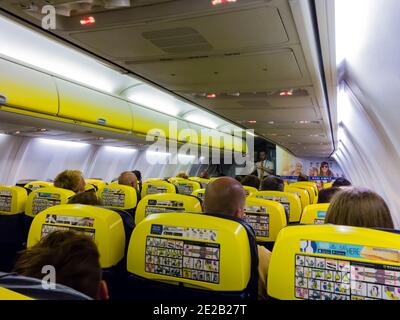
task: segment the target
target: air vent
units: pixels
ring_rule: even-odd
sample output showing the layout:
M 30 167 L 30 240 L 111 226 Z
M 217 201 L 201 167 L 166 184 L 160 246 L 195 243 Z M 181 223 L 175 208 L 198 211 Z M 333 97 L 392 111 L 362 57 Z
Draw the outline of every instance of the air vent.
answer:
M 177 28 L 161 30 L 146 32 L 142 33 L 143 38 L 144 38 L 160 49 L 168 53 L 180 53 L 211 50 L 213 48 L 211 44 L 207 42 L 205 38 L 193 28 L 183 27 L 185 28 Z

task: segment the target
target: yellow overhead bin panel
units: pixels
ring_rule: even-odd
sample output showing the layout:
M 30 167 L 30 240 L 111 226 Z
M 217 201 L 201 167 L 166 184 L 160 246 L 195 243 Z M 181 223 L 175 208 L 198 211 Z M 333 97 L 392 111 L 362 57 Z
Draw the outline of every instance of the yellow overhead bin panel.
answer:
M 60 97 L 60 107 L 59 116 L 65 118 L 71 119 L 94 124 L 102 125 L 105 127 L 127 130 L 131 131 L 133 126 L 133 116 L 129 105 L 125 100 L 119 99 L 103 93 L 69 82 L 60 79 L 56 79 Z
M 46 74 L 24 66 L 0 58 L 0 95 L 4 97 L 7 105 L 21 109 L 53 115 L 56 115 L 58 111 L 58 100 L 57 89 L 54 81 L 52 77 Z M 1 97 L 0 101 L 4 99 Z
M 153 134 L 155 135 L 157 131 L 161 132 L 159 134 L 160 136 L 162 130 L 165 137 L 170 139 L 177 140 L 179 136 L 179 132 L 184 129 L 188 128 L 186 121 L 180 120 L 171 116 L 132 103 L 128 103 L 132 111 L 134 119 L 133 122 L 133 131 L 139 133 L 146 135 L 150 130 L 154 130 Z M 170 122 L 174 123 L 170 128 Z M 183 132 L 182 136 L 186 136 Z M 170 130 L 173 132 L 170 135 Z M 176 129 L 172 126 L 175 125 Z

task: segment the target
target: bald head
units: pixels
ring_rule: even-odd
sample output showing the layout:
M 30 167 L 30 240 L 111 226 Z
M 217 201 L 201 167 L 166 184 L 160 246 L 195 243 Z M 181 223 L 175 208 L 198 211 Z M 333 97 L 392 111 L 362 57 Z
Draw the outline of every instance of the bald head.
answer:
M 204 209 L 206 213 L 219 214 L 241 218 L 244 213 L 245 200 L 246 196 L 245 192 L 241 184 L 236 180 L 232 178 L 228 177 L 221 177 L 209 183 L 207 187 L 205 192 L 204 203 Z
M 137 178 L 135 174 L 130 171 L 122 172 L 118 179 L 118 183 L 122 185 L 125 185 L 134 187 L 136 190 L 137 186 Z

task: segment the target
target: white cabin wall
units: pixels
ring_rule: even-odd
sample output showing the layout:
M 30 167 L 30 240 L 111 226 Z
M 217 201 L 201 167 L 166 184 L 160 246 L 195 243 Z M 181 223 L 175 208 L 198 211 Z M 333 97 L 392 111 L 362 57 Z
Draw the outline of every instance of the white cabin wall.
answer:
M 61 141 L 13 136 L 0 134 L 0 184 L 5 185 L 13 185 L 19 180 L 31 179 L 46 180 L 53 180 L 57 174 L 67 169 L 74 169 L 81 170 L 86 178 L 100 178 L 108 182 L 117 177 L 121 172 L 129 170 L 141 170 L 143 179 L 153 177 L 169 177 L 174 176 L 181 171 L 189 172 L 192 166 L 191 162 L 187 164 L 181 163 L 176 165 L 172 164 L 150 164 L 146 156 L 146 151 L 131 151 L 124 149 L 116 149 L 112 147 L 70 143 Z M 151 155 L 152 160 L 157 156 Z
M 340 164 L 346 175 L 351 179 L 354 184 L 367 187 L 379 193 L 387 202 L 390 207 L 396 226 L 400 228 L 400 199 L 398 195 L 398 189 L 400 178 L 399 164 L 400 160 L 400 111 L 399 104 L 400 78 L 399 74 L 400 66 L 400 44 L 396 33 L 400 28 L 400 1 L 396 0 L 375 1 L 377 0 L 350 1 L 346 0 L 343 3 L 347 20 L 337 16 L 337 21 L 344 30 L 344 35 L 339 36 L 347 38 L 347 42 L 338 37 L 337 41 L 342 41 L 344 49 L 343 55 L 345 59 L 343 79 L 348 87 L 344 87 L 339 95 L 338 108 L 338 118 L 340 126 L 338 134 L 339 143 L 338 150 L 334 156 Z M 351 11 L 351 6 L 357 9 Z

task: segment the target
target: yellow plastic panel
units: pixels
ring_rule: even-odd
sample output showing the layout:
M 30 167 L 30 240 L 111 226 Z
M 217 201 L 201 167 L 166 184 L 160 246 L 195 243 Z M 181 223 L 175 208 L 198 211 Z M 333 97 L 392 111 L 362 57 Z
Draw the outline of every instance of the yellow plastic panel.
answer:
M 128 103 L 125 101 L 73 83 L 58 79 L 56 79 L 60 97 L 60 109 L 59 116 L 66 118 L 94 124 L 99 124 L 107 127 L 127 130 L 131 131 L 133 126 L 132 113 Z
M 201 188 L 206 188 L 208 184 L 209 182 L 210 184 L 210 179 L 206 179 L 198 177 L 189 177 L 189 180 L 191 180 L 199 182 L 201 184 Z
M 124 185 L 114 184 L 109 186 L 105 186 L 99 189 L 98 193 L 99 197 L 102 201 L 103 205 L 109 207 L 123 209 L 132 209 L 136 207 L 138 199 L 137 198 L 137 192 L 133 187 Z
M 7 289 L 3 287 L 0 287 L 0 300 L 35 300 L 29 297 L 14 291 Z
M 0 95 L 5 96 L 7 104 L 14 107 L 51 115 L 56 115 L 58 111 L 58 95 L 54 80 L 51 76 L 6 60 L 0 59 Z
M 349 300 L 372 299 L 400 300 L 399 286 L 396 285 L 400 266 L 400 234 L 363 228 L 329 225 L 304 225 L 302 226 L 293 226 L 282 229 L 275 243 L 269 266 L 268 279 L 268 294 L 274 298 L 284 300 L 299 300 L 306 299 L 323 300 Z
M 198 198 L 191 196 L 179 194 L 169 193 L 165 193 L 163 194 L 154 194 L 145 196 L 139 203 L 136 210 L 135 219 L 135 224 L 137 224 L 151 214 L 159 213 L 174 212 L 202 212 L 201 203 Z
M 167 181 L 161 180 L 148 180 L 142 184 L 141 198 L 143 198 L 147 195 L 149 194 L 166 193 L 176 193 L 176 189 L 175 185 Z
M 298 183 L 294 183 L 289 186 L 292 187 L 308 190 L 307 191 L 309 195 L 310 204 L 314 204 L 317 202 L 318 190 L 315 184 L 313 185 L 307 183 L 299 182 Z
M 252 197 L 259 198 L 274 201 L 276 201 L 280 203 L 284 206 L 287 218 L 289 222 L 299 222 L 301 217 L 302 209 L 300 198 L 295 194 L 287 192 L 273 191 L 260 191 L 249 196 Z
M 127 259 L 127 270 L 131 273 L 154 281 L 169 282 L 175 284 L 182 283 L 187 286 L 194 286 L 202 289 L 218 291 L 242 291 L 247 287 L 251 270 L 251 257 L 248 236 L 244 227 L 235 221 L 215 217 L 201 214 L 175 213 L 152 214 L 137 225 L 131 236 Z M 167 270 L 160 265 L 163 256 L 172 259 L 176 267 Z M 161 273 L 168 270 L 169 275 Z
M 234 151 L 237 152 L 243 153 L 247 153 L 248 150 L 247 149 L 246 141 L 240 138 L 236 137 L 233 138 L 234 144 Z
M 29 216 L 33 217 L 42 211 L 50 207 L 57 205 L 66 204 L 69 198 L 76 194 L 72 191 L 60 188 L 52 187 L 45 187 L 47 188 L 38 189 L 33 191 L 29 194 L 28 199 L 26 203 L 25 214 Z
M 113 211 L 102 208 L 77 204 L 55 206 L 47 209 L 38 214 L 34 219 L 31 225 L 29 232 L 27 246 L 29 248 L 33 246 L 49 233 L 58 230 L 71 230 L 85 234 L 93 238 L 98 248 L 100 255 L 100 264 L 102 268 L 109 268 L 116 265 L 124 256 L 125 244 L 125 233 L 122 219 L 119 214 Z
M 283 205 L 274 201 L 248 197 L 246 200 L 245 213 L 245 219 L 253 228 L 256 234 L 258 242 L 273 242 L 276 238 L 281 229 L 287 225 L 285 211 Z
M 12 215 L 19 214 L 24 212 L 26 203 L 28 198 L 27 192 L 24 188 L 15 186 L 0 186 L 0 215 Z
M 45 181 L 34 181 L 27 183 L 24 187 L 32 191 L 43 188 L 48 187 L 52 187 L 53 185 L 53 183 Z
M 176 186 L 177 190 L 177 193 L 185 195 L 190 195 L 196 190 L 201 189 L 201 184 L 198 182 L 186 179 L 176 178 L 170 178 L 169 181 Z
M 128 103 L 132 111 L 134 116 L 133 127 L 133 131 L 139 133 L 146 135 L 150 130 L 158 129 L 161 134 L 161 129 L 164 133 L 166 138 L 170 138 L 174 140 L 177 140 L 179 136 L 179 132 L 184 129 L 188 128 L 187 122 L 165 114 L 158 112 L 154 110 L 142 107 L 132 103 Z M 170 127 L 171 120 L 176 126 L 176 132 L 173 126 Z
M 300 223 L 303 224 L 324 224 L 325 219 L 327 210 L 328 210 L 330 204 L 328 203 L 324 203 L 322 204 L 315 204 L 309 205 L 305 207 L 302 214 Z
M 288 187 L 287 185 L 284 189 L 285 192 L 289 192 L 295 194 L 300 198 L 302 206 L 302 209 L 306 207 L 306 206 L 310 204 L 310 197 L 308 191 L 304 189 L 300 188 L 292 187 L 290 184 Z
M 244 191 L 245 189 L 246 195 L 247 197 L 252 195 L 254 193 L 258 192 L 258 189 L 257 189 L 253 187 L 247 186 L 243 186 Z
M 196 190 L 191 194 L 196 197 L 197 197 L 203 201 L 204 199 L 205 193 L 205 189 L 198 189 Z
M 324 182 L 323 185 L 324 190 L 325 188 L 329 188 L 333 186 L 333 182 Z
M 85 181 L 88 185 L 89 184 L 93 185 L 97 187 L 97 189 L 99 189 L 106 186 L 108 184 L 105 181 L 96 179 L 85 179 Z

